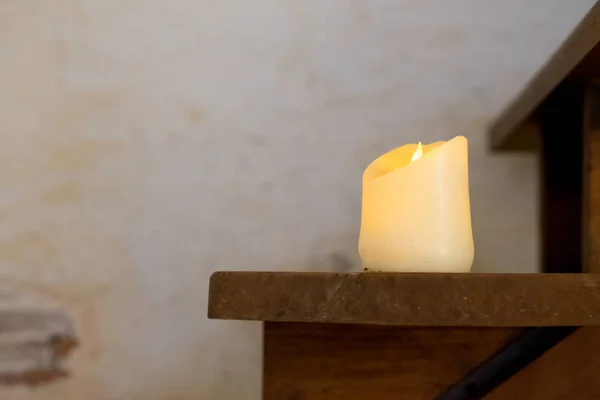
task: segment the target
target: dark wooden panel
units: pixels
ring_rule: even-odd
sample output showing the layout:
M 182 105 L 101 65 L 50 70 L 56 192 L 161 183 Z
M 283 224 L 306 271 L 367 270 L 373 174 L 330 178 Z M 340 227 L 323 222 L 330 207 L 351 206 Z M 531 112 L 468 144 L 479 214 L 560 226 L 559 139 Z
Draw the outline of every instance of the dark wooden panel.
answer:
M 362 325 L 330 324 L 265 323 L 264 360 L 264 400 L 321 400 L 342 399 L 346 400 L 385 399 L 431 400 L 453 383 L 504 345 L 517 332 L 507 328 L 410 328 Z
M 585 239 L 584 244 L 585 272 L 600 272 L 600 84 L 591 84 L 586 88 L 585 105 L 585 120 L 584 124 L 585 140 L 585 161 L 584 184 L 585 189 L 584 204 L 584 231 Z
M 519 134 L 519 128 L 561 82 L 572 72 L 579 76 L 590 76 L 591 72 L 597 74 L 600 70 L 595 63 L 596 58 L 596 51 L 586 60 L 586 57 L 600 41 L 600 4 L 596 3 L 586 16 L 548 61 L 519 94 L 514 101 L 510 103 L 493 124 L 490 131 L 491 146 L 496 149 L 517 149 L 509 145 L 523 143 L 519 140 L 515 140 L 514 136 Z M 583 65 L 578 69 L 574 68 L 580 64 Z
M 595 400 L 600 399 L 600 380 L 597 375 L 600 370 L 600 329 L 596 327 L 590 327 L 579 329 L 517 374 L 512 377 L 485 398 L 487 400 L 524 399 L 522 400 Z
M 307 273 L 263 272 L 217 272 L 211 276 L 208 313 L 210 318 L 273 321 L 339 323 L 356 323 L 415 326 L 571 326 L 600 325 L 600 274 L 406 274 L 384 273 Z
M 582 85 L 574 81 L 567 81 L 562 83 L 546 101 L 540 116 L 542 133 L 541 176 L 541 247 L 542 271 L 551 273 L 564 272 L 582 272 L 583 242 L 583 148 L 584 90 Z

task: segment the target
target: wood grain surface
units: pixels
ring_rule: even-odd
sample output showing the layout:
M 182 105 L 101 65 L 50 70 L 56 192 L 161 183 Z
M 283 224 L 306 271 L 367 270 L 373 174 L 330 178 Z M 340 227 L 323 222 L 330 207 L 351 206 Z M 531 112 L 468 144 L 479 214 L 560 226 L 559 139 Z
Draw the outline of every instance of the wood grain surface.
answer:
M 263 396 L 264 400 L 329 400 L 334 399 L 357 400 L 371 399 L 418 400 L 422 399 L 431 400 L 500 348 L 518 332 L 507 328 L 414 328 L 360 325 L 282 323 L 265 323 L 264 385 Z
M 216 272 L 210 279 L 208 318 L 292 322 L 349 323 L 414 326 L 476 326 L 499 327 L 543 326 L 575 326 L 600 325 L 600 274 L 406 274 L 384 273 L 308 273 L 274 272 Z

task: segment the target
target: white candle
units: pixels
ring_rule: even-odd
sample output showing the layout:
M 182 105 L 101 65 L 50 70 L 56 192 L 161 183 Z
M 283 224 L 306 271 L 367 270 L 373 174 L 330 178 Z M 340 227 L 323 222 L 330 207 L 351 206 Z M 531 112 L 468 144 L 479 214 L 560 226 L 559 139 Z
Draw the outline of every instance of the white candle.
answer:
M 474 249 L 471 224 L 468 178 L 468 141 L 464 136 L 458 136 L 446 142 L 440 141 L 427 145 L 407 144 L 384 154 L 368 166 L 363 175 L 362 217 L 359 244 L 359 252 L 366 270 L 397 272 L 468 272 L 471 268 L 474 256 Z

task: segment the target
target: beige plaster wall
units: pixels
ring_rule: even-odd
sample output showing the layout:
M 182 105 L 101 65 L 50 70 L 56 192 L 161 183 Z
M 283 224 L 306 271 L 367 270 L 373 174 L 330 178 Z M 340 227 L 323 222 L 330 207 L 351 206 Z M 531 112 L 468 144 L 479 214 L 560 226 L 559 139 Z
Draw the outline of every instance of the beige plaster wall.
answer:
M 359 270 L 356 248 L 360 207 L 360 174 L 370 161 L 384 151 L 410 141 L 433 141 L 464 133 L 470 139 L 470 175 L 477 272 L 531 272 L 537 268 L 536 159 L 529 155 L 488 155 L 485 143 L 485 126 L 538 67 L 591 5 L 591 0 L 418 1 L 182 0 L 169 2 L 151 0 L 5 0 L 0 3 L 0 278 L 4 284 L 42 292 L 65 306 L 75 317 L 82 344 L 71 363 L 72 379 L 41 389 L 0 389 L 0 397 L 14 399 L 140 399 L 151 400 L 218 399 L 258 399 L 260 387 L 260 325 L 205 320 L 208 276 L 216 269 Z

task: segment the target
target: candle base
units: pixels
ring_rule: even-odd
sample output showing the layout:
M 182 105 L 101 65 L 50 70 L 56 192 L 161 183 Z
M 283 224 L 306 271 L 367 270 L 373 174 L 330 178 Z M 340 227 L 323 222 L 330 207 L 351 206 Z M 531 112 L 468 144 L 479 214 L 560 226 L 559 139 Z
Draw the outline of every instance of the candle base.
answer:
M 393 268 L 385 266 L 375 267 L 371 267 L 363 266 L 363 272 L 368 273 L 467 273 L 471 272 L 472 266 L 472 262 L 468 264 L 456 265 L 444 265 L 440 267 L 436 268 L 425 268 L 421 267 L 415 268 L 408 268 L 405 266 L 402 267 L 400 262 Z
M 406 273 L 459 273 L 459 274 L 463 273 L 467 273 L 471 272 L 470 270 L 462 271 L 456 271 L 440 272 L 436 272 L 414 271 L 387 271 L 379 269 L 374 269 L 366 267 L 364 267 L 362 272 L 365 273 L 401 273 L 399 274 Z

